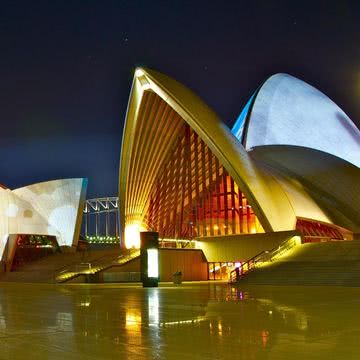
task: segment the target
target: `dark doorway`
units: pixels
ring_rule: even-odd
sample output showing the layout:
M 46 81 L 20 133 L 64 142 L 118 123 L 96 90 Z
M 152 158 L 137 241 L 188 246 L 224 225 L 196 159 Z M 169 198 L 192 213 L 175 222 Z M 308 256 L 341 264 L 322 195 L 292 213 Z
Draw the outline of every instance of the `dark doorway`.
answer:
M 25 264 L 39 259 L 53 254 L 60 251 L 57 241 L 55 236 L 41 235 L 30 235 L 22 234 L 17 236 L 16 243 L 16 249 L 11 268 L 11 271 L 17 271 Z

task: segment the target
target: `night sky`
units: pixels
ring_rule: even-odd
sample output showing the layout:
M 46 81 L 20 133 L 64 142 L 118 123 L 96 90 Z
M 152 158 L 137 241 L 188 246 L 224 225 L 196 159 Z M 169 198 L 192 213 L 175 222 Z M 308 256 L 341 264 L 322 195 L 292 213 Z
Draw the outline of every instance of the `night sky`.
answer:
M 230 127 L 255 89 L 272 73 L 285 72 L 304 80 L 325 93 L 341 107 L 359 127 L 360 123 L 360 1 L 315 2 L 291 1 L 162 1 L 93 1 L 89 0 L 10 1 L 0 1 L 0 89 L 1 153 L 0 182 L 11 188 L 56 178 L 85 177 L 89 178 L 88 197 L 117 195 L 119 158 L 123 124 L 133 73 L 136 66 L 146 66 L 170 75 L 193 90 L 209 104 Z

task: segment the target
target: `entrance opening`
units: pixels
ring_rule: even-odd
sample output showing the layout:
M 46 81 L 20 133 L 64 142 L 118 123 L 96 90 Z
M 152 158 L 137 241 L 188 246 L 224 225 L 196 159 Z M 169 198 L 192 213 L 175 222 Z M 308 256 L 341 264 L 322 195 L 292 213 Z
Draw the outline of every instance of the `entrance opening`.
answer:
M 230 273 L 237 267 L 241 266 L 241 262 L 208 262 L 208 280 L 229 280 L 230 276 Z
M 297 220 L 296 229 L 302 233 L 303 237 L 303 243 L 316 242 L 323 242 L 332 241 L 345 240 L 352 239 L 352 234 L 348 231 L 332 224 L 328 224 L 314 221 L 313 220 L 298 218 Z
M 55 236 L 41 235 L 30 235 L 22 234 L 17 236 L 16 243 L 16 249 L 14 257 L 12 262 L 11 271 L 15 271 L 18 270 L 25 264 L 39 259 L 53 254 L 56 252 L 60 251 L 57 241 Z

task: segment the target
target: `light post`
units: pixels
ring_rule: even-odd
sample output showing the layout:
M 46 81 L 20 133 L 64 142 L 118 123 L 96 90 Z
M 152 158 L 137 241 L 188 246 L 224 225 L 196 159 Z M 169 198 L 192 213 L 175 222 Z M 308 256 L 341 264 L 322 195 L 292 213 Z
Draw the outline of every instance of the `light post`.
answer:
M 158 242 L 159 234 L 156 232 L 140 232 L 140 258 L 141 280 L 144 287 L 157 287 L 159 280 L 159 264 L 158 257 L 159 259 L 158 250 L 159 246 Z

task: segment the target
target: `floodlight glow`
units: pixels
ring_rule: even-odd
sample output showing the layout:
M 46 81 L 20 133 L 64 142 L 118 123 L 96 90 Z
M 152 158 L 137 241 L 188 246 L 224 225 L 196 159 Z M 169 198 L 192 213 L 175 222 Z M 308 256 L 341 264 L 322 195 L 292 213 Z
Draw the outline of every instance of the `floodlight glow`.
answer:
M 302 243 L 302 241 L 301 236 L 294 236 L 291 238 L 295 241 L 296 245 L 301 245 Z
M 130 224 L 125 227 L 125 244 L 126 248 L 130 249 L 131 248 L 140 248 L 140 232 L 144 230 L 139 224 Z
M 158 249 L 147 249 L 148 261 L 148 270 L 147 268 L 149 278 L 157 278 L 159 274 L 158 271 Z
M 138 68 L 137 70 L 136 68 L 135 75 L 136 77 L 140 77 L 144 75 L 144 73 L 142 69 Z

